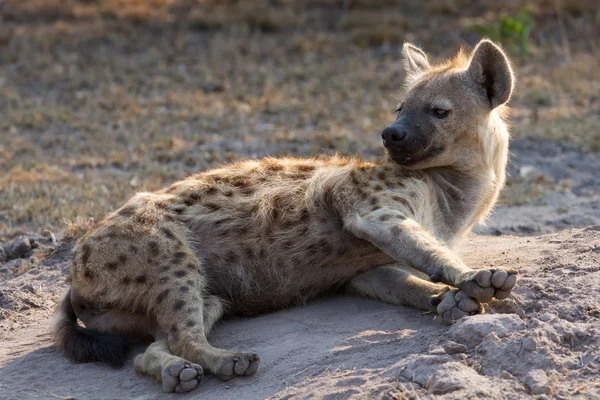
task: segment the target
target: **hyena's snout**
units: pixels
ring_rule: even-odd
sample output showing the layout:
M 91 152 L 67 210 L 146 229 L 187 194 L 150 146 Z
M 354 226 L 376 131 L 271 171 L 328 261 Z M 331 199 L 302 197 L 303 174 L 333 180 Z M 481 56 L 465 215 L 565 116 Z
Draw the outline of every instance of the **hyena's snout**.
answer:
M 389 149 L 397 147 L 401 145 L 404 140 L 408 135 L 406 129 L 398 124 L 395 123 L 385 128 L 382 132 L 382 137 L 384 146 Z
M 407 113 L 399 118 L 392 124 L 386 127 L 382 132 L 383 143 L 392 159 L 400 164 L 407 165 L 424 158 L 424 154 L 430 143 L 429 136 L 423 128 L 426 124 L 419 122 L 417 117 Z

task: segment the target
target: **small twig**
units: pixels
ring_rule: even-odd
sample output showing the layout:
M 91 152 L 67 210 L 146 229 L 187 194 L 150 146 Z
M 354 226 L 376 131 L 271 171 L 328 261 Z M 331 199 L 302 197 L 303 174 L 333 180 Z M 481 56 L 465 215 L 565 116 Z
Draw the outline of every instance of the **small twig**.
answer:
M 64 400 L 76 400 L 76 398 L 71 396 L 63 397 L 57 395 L 49 391 L 47 391 L 50 395 L 56 398 Z

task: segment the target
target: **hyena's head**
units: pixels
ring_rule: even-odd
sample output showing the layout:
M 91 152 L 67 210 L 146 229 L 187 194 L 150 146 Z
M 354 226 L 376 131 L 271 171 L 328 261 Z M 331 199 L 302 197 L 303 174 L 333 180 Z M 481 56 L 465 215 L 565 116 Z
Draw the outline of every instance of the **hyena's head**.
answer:
M 398 108 L 398 116 L 395 122 L 383 130 L 382 137 L 390 158 L 399 164 L 413 169 L 465 164 L 470 164 L 481 156 L 483 143 L 488 141 L 487 135 L 508 135 L 504 125 L 496 129 L 502 122 L 498 112 L 509 99 L 514 85 L 514 78 L 508 59 L 501 49 L 488 40 L 482 40 L 468 58 L 462 52 L 453 60 L 438 66 L 431 66 L 424 51 L 410 44 L 405 44 L 403 50 L 406 78 L 404 94 Z

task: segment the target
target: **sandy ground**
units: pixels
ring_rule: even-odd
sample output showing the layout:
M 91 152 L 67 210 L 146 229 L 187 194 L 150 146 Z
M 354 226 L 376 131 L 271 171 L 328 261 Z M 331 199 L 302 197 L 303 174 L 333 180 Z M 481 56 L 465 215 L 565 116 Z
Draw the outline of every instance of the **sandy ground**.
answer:
M 217 346 L 257 351 L 262 357 L 261 368 L 255 377 L 237 379 L 224 383 L 211 376 L 205 378 L 201 388 L 185 397 L 220 399 L 243 398 L 318 398 L 337 399 L 355 397 L 412 398 L 437 397 L 453 399 L 478 398 L 517 398 L 550 396 L 554 398 L 598 398 L 600 393 L 600 225 L 535 237 L 494 236 L 472 236 L 458 250 L 472 267 L 512 265 L 520 270 L 521 280 L 515 294 L 510 299 L 492 304 L 485 315 L 462 319 L 452 327 L 444 325 L 432 315 L 407 308 L 400 308 L 365 299 L 343 296 L 317 300 L 301 308 L 290 309 L 257 318 L 225 321 L 215 329 L 210 340 Z M 59 265 L 42 272 L 28 272 L 2 286 L 5 299 L 10 291 L 30 293 L 31 298 L 20 301 L 28 310 L 4 321 L 3 332 L 4 345 L 0 347 L 0 398 L 64 398 L 95 399 L 121 398 L 154 399 L 179 396 L 162 394 L 159 384 L 135 375 L 130 361 L 123 369 L 111 369 L 99 364 L 73 364 L 65 359 L 51 346 L 47 323 L 51 298 L 47 293 L 61 289 L 63 274 Z M 17 289 L 29 285 L 29 290 Z
M 98 364 L 71 364 L 51 347 L 47 321 L 66 279 L 66 253 L 60 246 L 64 219 L 83 226 L 90 217 L 99 219 L 136 191 L 153 190 L 195 171 L 243 158 L 287 154 L 303 156 L 338 152 L 356 154 L 374 161 L 381 153 L 380 130 L 392 120 L 401 74 L 400 46 L 405 39 L 419 43 L 438 61 L 456 51 L 460 45 L 473 46 L 481 36 L 472 26 L 490 27 L 504 13 L 515 16 L 523 6 L 523 1 L 406 1 L 408 8 L 390 7 L 391 1 L 271 1 L 235 2 L 139 0 L 0 0 L 0 317 L 0 399 L 155 399 L 183 397 L 164 395 L 156 382 L 135 376 L 130 363 L 117 371 Z M 486 315 L 466 318 L 449 328 L 429 314 L 353 297 L 334 297 L 254 319 L 223 321 L 210 338 L 218 346 L 256 351 L 263 359 L 257 376 L 223 383 L 207 375 L 200 389 L 182 398 L 214 399 L 311 398 L 341 399 L 350 398 L 600 398 L 600 158 L 600 137 L 598 45 L 600 22 L 597 1 L 576 0 L 565 2 L 527 2 L 534 24 L 526 58 L 514 53 L 513 61 L 519 80 L 511 105 L 512 140 L 508 182 L 493 217 L 459 249 L 471 266 L 509 265 L 520 269 L 523 280 L 510 299 L 490 305 Z M 42 252 L 59 248 L 49 260 Z

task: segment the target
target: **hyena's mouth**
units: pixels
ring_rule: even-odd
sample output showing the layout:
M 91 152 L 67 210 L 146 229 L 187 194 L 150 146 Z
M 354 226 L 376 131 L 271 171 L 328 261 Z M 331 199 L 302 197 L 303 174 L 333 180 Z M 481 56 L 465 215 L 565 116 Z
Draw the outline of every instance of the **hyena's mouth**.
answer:
M 390 158 L 399 165 L 406 166 L 411 166 L 431 158 L 438 155 L 444 151 L 444 146 L 436 146 L 430 143 L 424 148 L 421 148 L 417 150 L 413 150 L 409 148 L 387 149 Z

